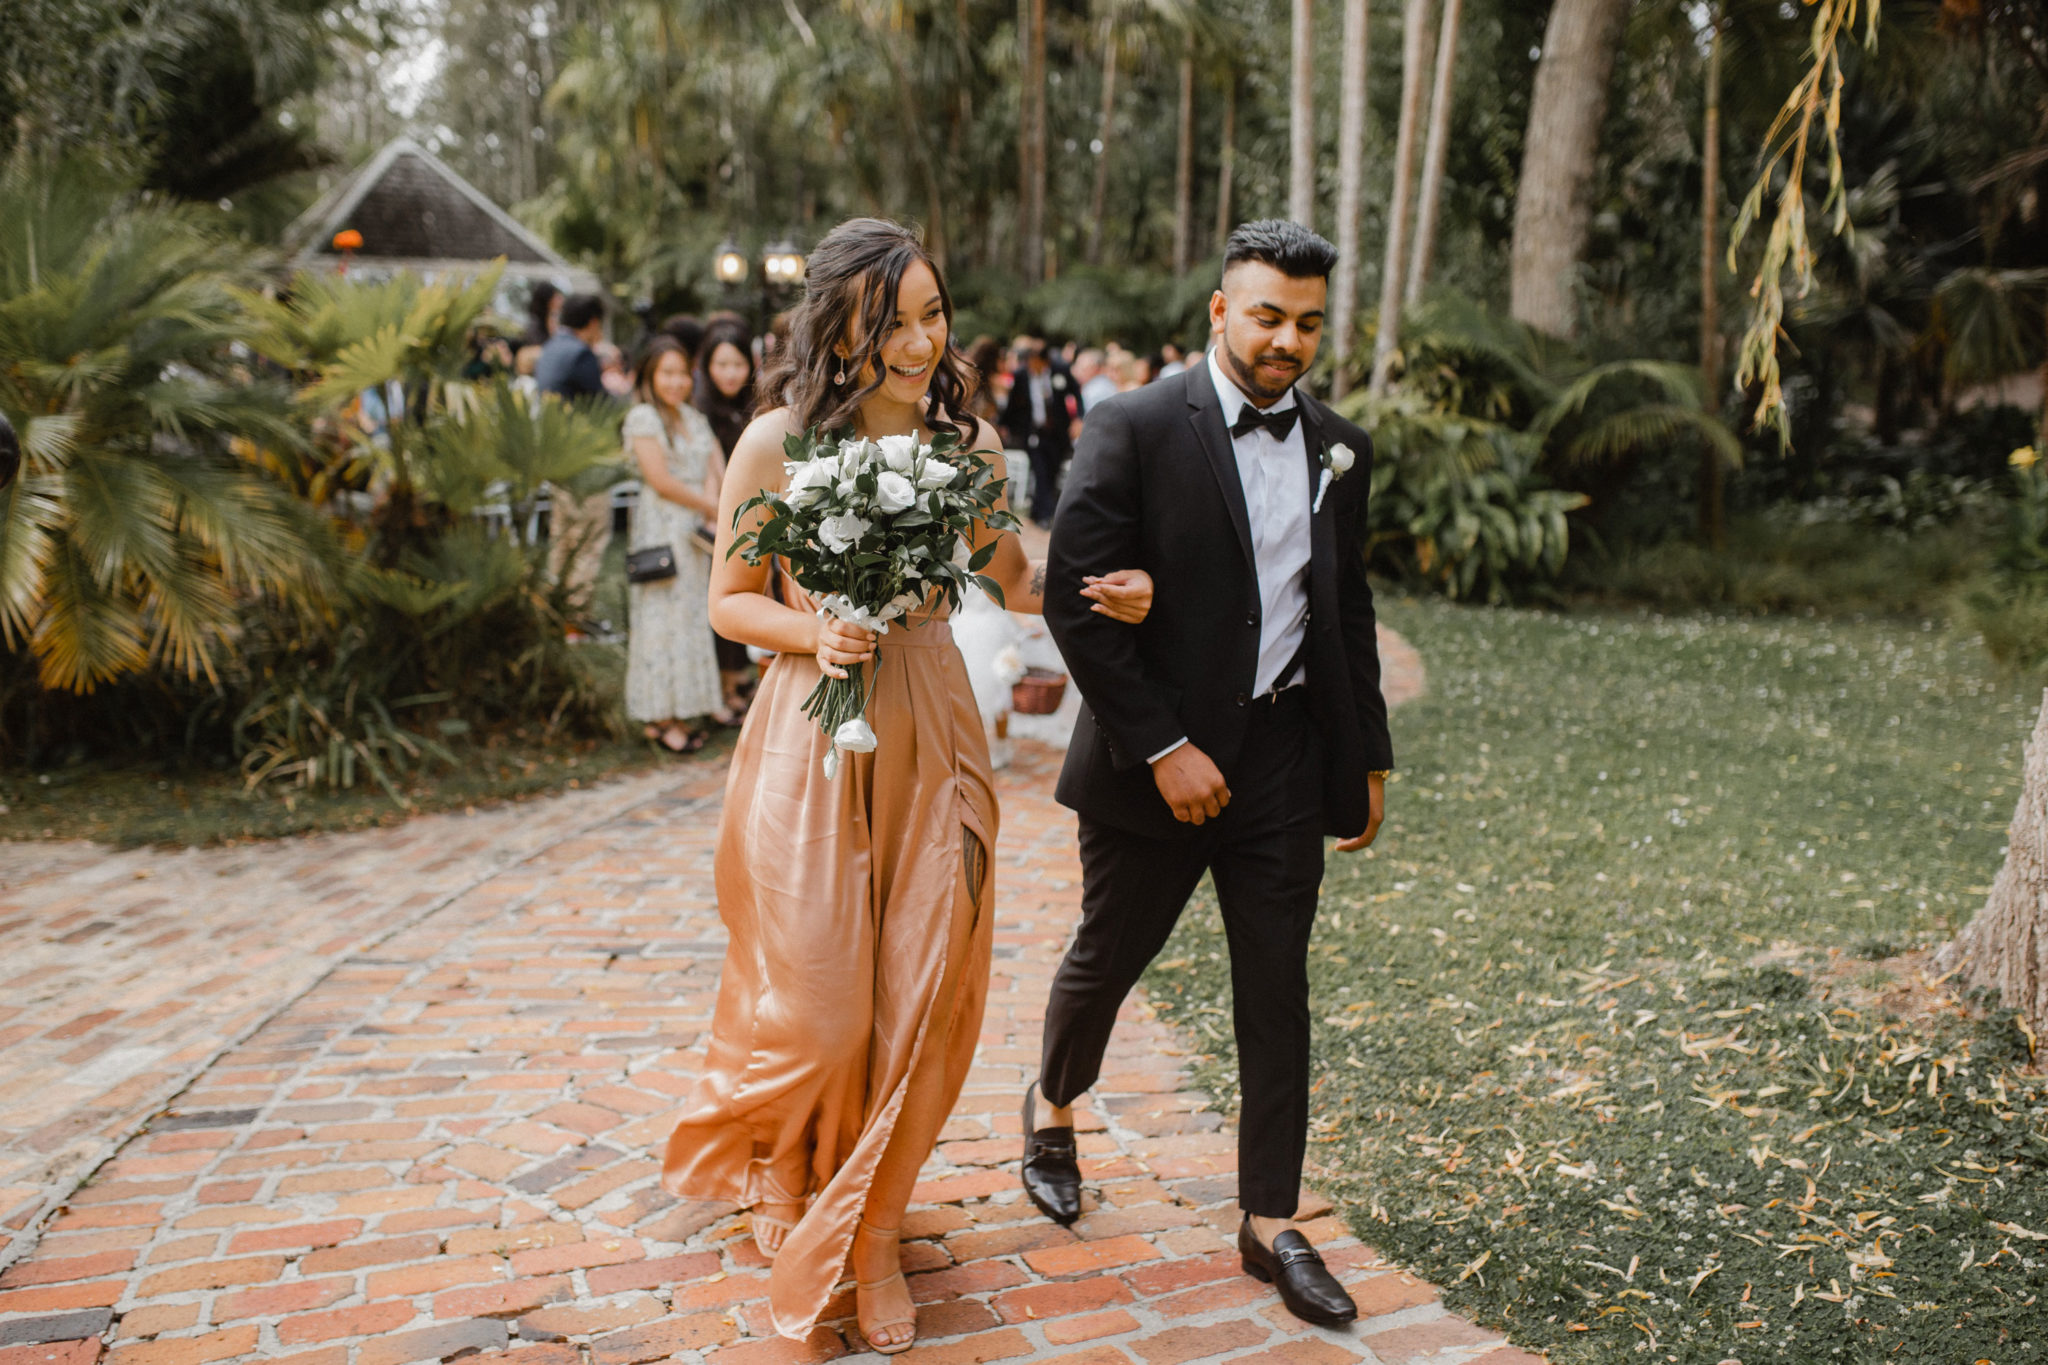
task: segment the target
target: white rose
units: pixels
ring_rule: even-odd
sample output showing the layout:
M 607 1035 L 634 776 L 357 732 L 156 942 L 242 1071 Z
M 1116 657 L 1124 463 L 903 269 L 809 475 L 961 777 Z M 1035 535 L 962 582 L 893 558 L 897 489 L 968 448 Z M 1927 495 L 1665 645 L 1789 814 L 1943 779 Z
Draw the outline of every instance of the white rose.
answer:
M 881 473 L 878 478 L 876 496 L 876 509 L 886 515 L 894 515 L 911 507 L 916 502 L 916 490 L 910 481 L 900 473 L 891 470 Z
M 927 491 L 944 487 L 951 483 L 958 474 L 957 467 L 943 460 L 932 459 L 927 462 L 917 479 L 918 489 Z
M 843 723 L 834 733 L 833 741 L 836 749 L 864 753 L 874 751 L 877 746 L 876 736 L 864 718 L 857 717 Z
M 1340 443 L 1329 447 L 1327 453 L 1328 467 L 1337 475 L 1346 474 L 1355 464 L 1355 455 L 1347 445 Z
M 892 470 L 900 474 L 909 474 L 914 466 L 918 450 L 918 441 L 913 435 L 889 435 L 878 439 L 881 460 Z
M 819 526 L 819 538 L 828 550 L 834 553 L 844 553 L 852 548 L 869 528 L 870 522 L 847 511 L 825 518 Z
M 786 500 L 797 509 L 807 508 L 822 500 L 828 490 L 836 485 L 837 473 L 832 460 L 817 460 L 793 466 Z

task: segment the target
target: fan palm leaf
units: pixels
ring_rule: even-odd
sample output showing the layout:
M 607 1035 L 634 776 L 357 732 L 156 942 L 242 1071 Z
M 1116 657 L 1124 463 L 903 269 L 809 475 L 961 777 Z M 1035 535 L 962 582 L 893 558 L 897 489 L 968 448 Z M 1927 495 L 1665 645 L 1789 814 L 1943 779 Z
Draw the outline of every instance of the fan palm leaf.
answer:
M 254 592 L 318 591 L 323 579 L 319 528 L 255 461 L 237 452 L 252 443 L 294 444 L 285 389 L 238 373 L 230 348 L 250 333 L 230 286 L 241 260 L 204 230 L 192 211 L 135 201 L 112 190 L 93 171 L 15 166 L 0 177 L 0 404 L 24 435 L 24 480 L 0 502 L 0 637 L 33 653 L 44 686 L 84 692 L 156 662 L 189 676 L 214 676 L 220 649 L 236 634 L 241 603 Z

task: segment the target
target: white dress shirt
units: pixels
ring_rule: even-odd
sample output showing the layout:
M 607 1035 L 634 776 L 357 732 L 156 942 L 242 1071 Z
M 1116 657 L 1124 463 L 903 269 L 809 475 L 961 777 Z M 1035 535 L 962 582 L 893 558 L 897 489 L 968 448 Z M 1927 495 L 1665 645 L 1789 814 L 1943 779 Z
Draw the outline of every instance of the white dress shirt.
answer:
M 1311 555 L 1311 508 L 1314 490 L 1310 477 L 1303 422 L 1297 419 L 1285 440 L 1277 440 L 1263 427 L 1233 438 L 1233 450 L 1247 511 L 1260 598 L 1259 647 L 1252 695 L 1260 697 L 1272 689 L 1305 640 L 1309 607 L 1307 571 Z M 1235 423 L 1249 399 L 1225 369 L 1213 347 L 1205 364 L 1219 398 L 1219 409 L 1226 430 Z M 1266 411 L 1285 411 L 1298 405 L 1297 394 L 1292 388 Z M 1184 738 L 1149 758 L 1154 763 L 1187 742 Z M 1291 687 L 1304 682 L 1305 669 L 1297 668 L 1286 684 Z

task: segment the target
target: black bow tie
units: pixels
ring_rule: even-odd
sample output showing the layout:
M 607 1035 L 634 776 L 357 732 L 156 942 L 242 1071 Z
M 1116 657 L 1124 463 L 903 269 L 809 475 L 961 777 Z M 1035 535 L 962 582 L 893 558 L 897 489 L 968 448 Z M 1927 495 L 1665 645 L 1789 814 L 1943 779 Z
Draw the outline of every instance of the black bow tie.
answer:
M 1230 429 L 1231 438 L 1236 439 L 1260 428 L 1267 430 L 1276 441 L 1283 441 L 1288 437 L 1300 415 L 1299 404 L 1282 409 L 1261 410 L 1248 402 L 1242 406 L 1238 417 Z

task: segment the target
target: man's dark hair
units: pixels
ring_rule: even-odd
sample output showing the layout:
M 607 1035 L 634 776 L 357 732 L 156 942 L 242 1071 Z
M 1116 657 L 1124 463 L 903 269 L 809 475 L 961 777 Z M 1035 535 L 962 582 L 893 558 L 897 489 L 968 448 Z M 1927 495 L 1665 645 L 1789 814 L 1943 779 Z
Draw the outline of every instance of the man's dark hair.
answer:
M 1331 243 L 1308 228 L 1289 220 L 1265 219 L 1243 223 L 1232 232 L 1226 244 L 1223 266 L 1225 274 L 1238 263 L 1254 261 L 1269 265 L 1292 278 L 1328 278 L 1337 261 L 1337 250 Z
M 560 315 L 560 324 L 566 331 L 577 332 L 590 324 L 603 318 L 605 310 L 603 300 L 595 294 L 572 294 L 564 301 Z
M 19 471 L 22 457 L 19 443 L 15 430 L 4 414 L 0 414 L 0 490 L 10 485 Z

